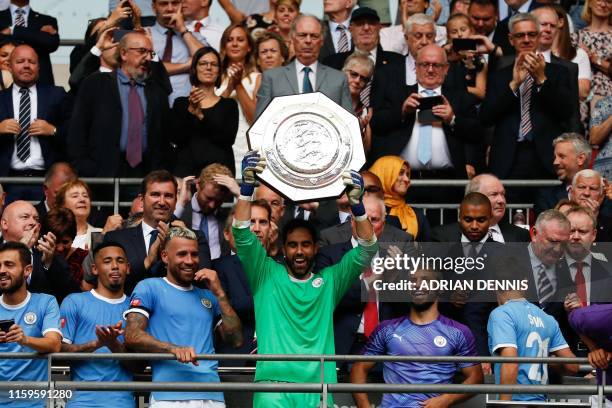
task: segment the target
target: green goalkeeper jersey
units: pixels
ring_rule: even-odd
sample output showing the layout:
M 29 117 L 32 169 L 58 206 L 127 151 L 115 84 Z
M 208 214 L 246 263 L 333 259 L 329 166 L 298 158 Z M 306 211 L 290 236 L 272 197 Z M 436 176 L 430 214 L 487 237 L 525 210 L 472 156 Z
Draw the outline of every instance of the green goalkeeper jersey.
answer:
M 367 246 L 361 244 L 344 255 L 340 262 L 324 269 L 307 280 L 298 280 L 290 276 L 285 265 L 279 263 L 268 257 L 261 243 L 248 227 L 244 228 L 233 227 L 236 250 L 244 269 L 254 297 L 258 354 L 334 354 L 333 312 L 336 306 L 353 282 L 369 264 L 378 249 L 377 243 Z M 320 382 L 320 362 L 307 362 L 257 361 L 255 381 L 308 382 Z M 335 362 L 327 362 L 324 370 L 325 382 L 337 382 Z

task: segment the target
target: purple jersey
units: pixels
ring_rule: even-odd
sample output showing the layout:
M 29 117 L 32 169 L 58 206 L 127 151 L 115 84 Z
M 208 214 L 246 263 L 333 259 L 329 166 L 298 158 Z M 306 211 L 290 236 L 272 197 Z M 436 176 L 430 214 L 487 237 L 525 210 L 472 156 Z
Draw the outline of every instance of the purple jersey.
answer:
M 422 325 L 415 324 L 407 317 L 384 321 L 374 331 L 364 349 L 363 355 L 379 355 L 402 356 L 418 355 L 429 356 L 476 356 L 475 340 L 470 330 L 466 326 L 444 316 L 440 315 L 437 319 L 428 324 Z M 472 366 L 478 363 L 456 363 L 385 362 L 383 372 L 385 383 L 410 384 L 450 384 L 456 370 Z M 420 402 L 439 395 L 434 393 L 424 394 L 395 394 L 383 395 L 382 407 L 411 407 L 420 408 Z
M 570 324 L 577 333 L 588 337 L 594 341 L 598 346 L 608 351 L 612 351 L 612 304 L 596 304 L 578 309 L 571 312 L 569 319 Z M 606 385 L 612 385 L 612 366 L 608 366 L 606 373 Z M 598 385 L 601 383 L 601 371 L 597 370 Z M 607 399 L 612 401 L 612 394 L 607 394 Z

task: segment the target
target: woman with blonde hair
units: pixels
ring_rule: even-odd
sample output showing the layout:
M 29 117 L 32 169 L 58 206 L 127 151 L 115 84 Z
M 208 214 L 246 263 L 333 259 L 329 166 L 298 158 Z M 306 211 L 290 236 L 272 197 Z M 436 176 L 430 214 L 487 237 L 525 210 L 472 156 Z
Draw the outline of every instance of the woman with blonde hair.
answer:
M 413 209 L 410 205 L 406 203 L 406 194 L 410 185 L 410 166 L 405 160 L 398 156 L 383 156 L 376 160 L 369 170 L 377 176 L 381 181 L 383 188 L 385 205 L 387 209 L 387 214 L 399 218 L 399 224 L 395 226 L 409 233 L 414 237 L 415 241 L 426 242 L 430 240 L 430 226 L 423 212 L 418 209 Z

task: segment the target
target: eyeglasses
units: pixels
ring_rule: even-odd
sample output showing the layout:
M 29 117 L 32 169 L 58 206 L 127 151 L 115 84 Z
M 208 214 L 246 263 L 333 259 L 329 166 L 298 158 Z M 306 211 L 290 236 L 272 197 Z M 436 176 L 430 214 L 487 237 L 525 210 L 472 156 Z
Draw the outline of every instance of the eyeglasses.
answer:
M 419 62 L 415 64 L 422 69 L 426 69 L 440 70 L 446 67 L 447 65 L 448 64 L 440 63 Z
M 155 51 L 145 48 L 141 48 L 131 47 L 126 49 L 130 50 L 135 51 L 140 55 L 142 56 L 148 53 L 149 54 L 151 58 L 155 58 L 156 54 Z
M 532 31 L 528 32 L 518 33 L 512 33 L 512 37 L 515 39 L 520 39 L 525 37 L 525 36 L 529 38 L 530 39 L 534 39 L 538 36 L 538 32 Z
M 216 62 L 205 61 L 201 61 L 197 63 L 198 68 L 199 67 L 210 68 L 219 68 L 219 64 Z
M 352 79 L 357 79 L 358 77 L 360 81 L 366 84 L 370 81 L 370 77 L 364 76 L 352 70 L 348 70 L 347 72 Z

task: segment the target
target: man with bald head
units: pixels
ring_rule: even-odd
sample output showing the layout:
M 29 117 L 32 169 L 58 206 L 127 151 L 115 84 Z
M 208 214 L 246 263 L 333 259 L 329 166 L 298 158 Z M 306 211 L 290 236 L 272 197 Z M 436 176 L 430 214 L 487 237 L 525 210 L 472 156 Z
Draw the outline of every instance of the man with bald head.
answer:
M 43 184 L 43 190 L 45 199 L 40 201 L 35 207 L 41 220 L 42 221 L 46 216 L 47 212 L 55 206 L 55 198 L 57 193 L 62 185 L 67 182 L 76 179 L 77 175 L 73 168 L 67 162 L 58 162 L 54 164 L 47 170 Z
M 569 196 L 570 200 L 577 202 L 583 207 L 589 209 L 593 214 L 597 221 L 597 235 L 596 242 L 612 242 L 612 217 L 602 212 L 601 208 L 603 204 L 607 200 L 604 193 L 605 180 L 599 172 L 589 169 L 585 169 L 576 173 L 573 178 L 572 185 L 569 191 Z M 604 248 L 609 252 L 611 248 Z
M 39 83 L 39 74 L 40 68 L 38 55 L 34 49 L 27 45 L 18 45 L 13 51 L 9 60 L 9 65 L 14 81 L 11 87 L 0 92 L 0 163 L 0 176 L 35 177 L 42 177 L 47 169 L 60 158 L 63 151 L 64 127 L 69 117 L 69 112 L 66 99 L 66 93 L 63 88 Z M 37 200 L 43 196 L 41 186 L 31 185 L 7 185 L 8 201 L 10 202 L 18 199 Z
M 2 233 L 1 242 L 14 241 L 21 242 L 29 248 L 32 254 L 33 264 L 33 271 L 27 282 L 29 291 L 52 294 L 57 297 L 59 302 L 69 293 L 80 291 L 79 285 L 72 279 L 69 268 L 65 260 L 60 256 L 55 256 L 56 237 L 50 232 L 40 237 L 41 227 L 36 209 L 26 201 L 19 200 L 7 205 L 0 220 L 0 228 Z
M 256 118 L 260 115 L 274 97 L 315 92 L 321 92 L 349 111 L 354 112 L 349 94 L 347 79 L 344 73 L 317 62 L 324 41 L 322 24 L 314 15 L 300 14 L 294 21 L 291 28 L 291 40 L 295 55 L 295 60 L 285 66 L 265 71 L 262 76 L 261 85 L 257 94 Z
M 407 87 L 402 109 L 401 126 L 394 134 L 374 137 L 372 151 L 374 158 L 386 155 L 399 155 L 410 164 L 412 178 L 420 179 L 435 178 L 466 178 L 464 147 L 468 137 L 478 137 L 474 131 L 478 126 L 475 109 L 465 89 L 446 86 L 445 81 L 449 68 L 445 51 L 440 47 L 431 43 L 419 49 L 416 58 L 416 70 L 417 84 Z M 427 109 L 420 108 L 422 101 Z M 434 106 L 426 106 L 429 101 Z
M 149 38 L 143 33 L 131 32 L 122 38 L 117 47 L 116 55 L 118 67 L 114 72 L 106 73 L 98 72 L 85 79 L 80 85 L 75 104 L 74 114 L 70 126 L 67 148 L 71 163 L 82 177 L 142 177 L 155 169 L 164 168 L 165 162 L 170 146 L 166 138 L 166 119 L 169 113 L 168 98 L 164 89 L 158 82 L 150 78 L 151 61 L 154 55 L 153 46 Z

